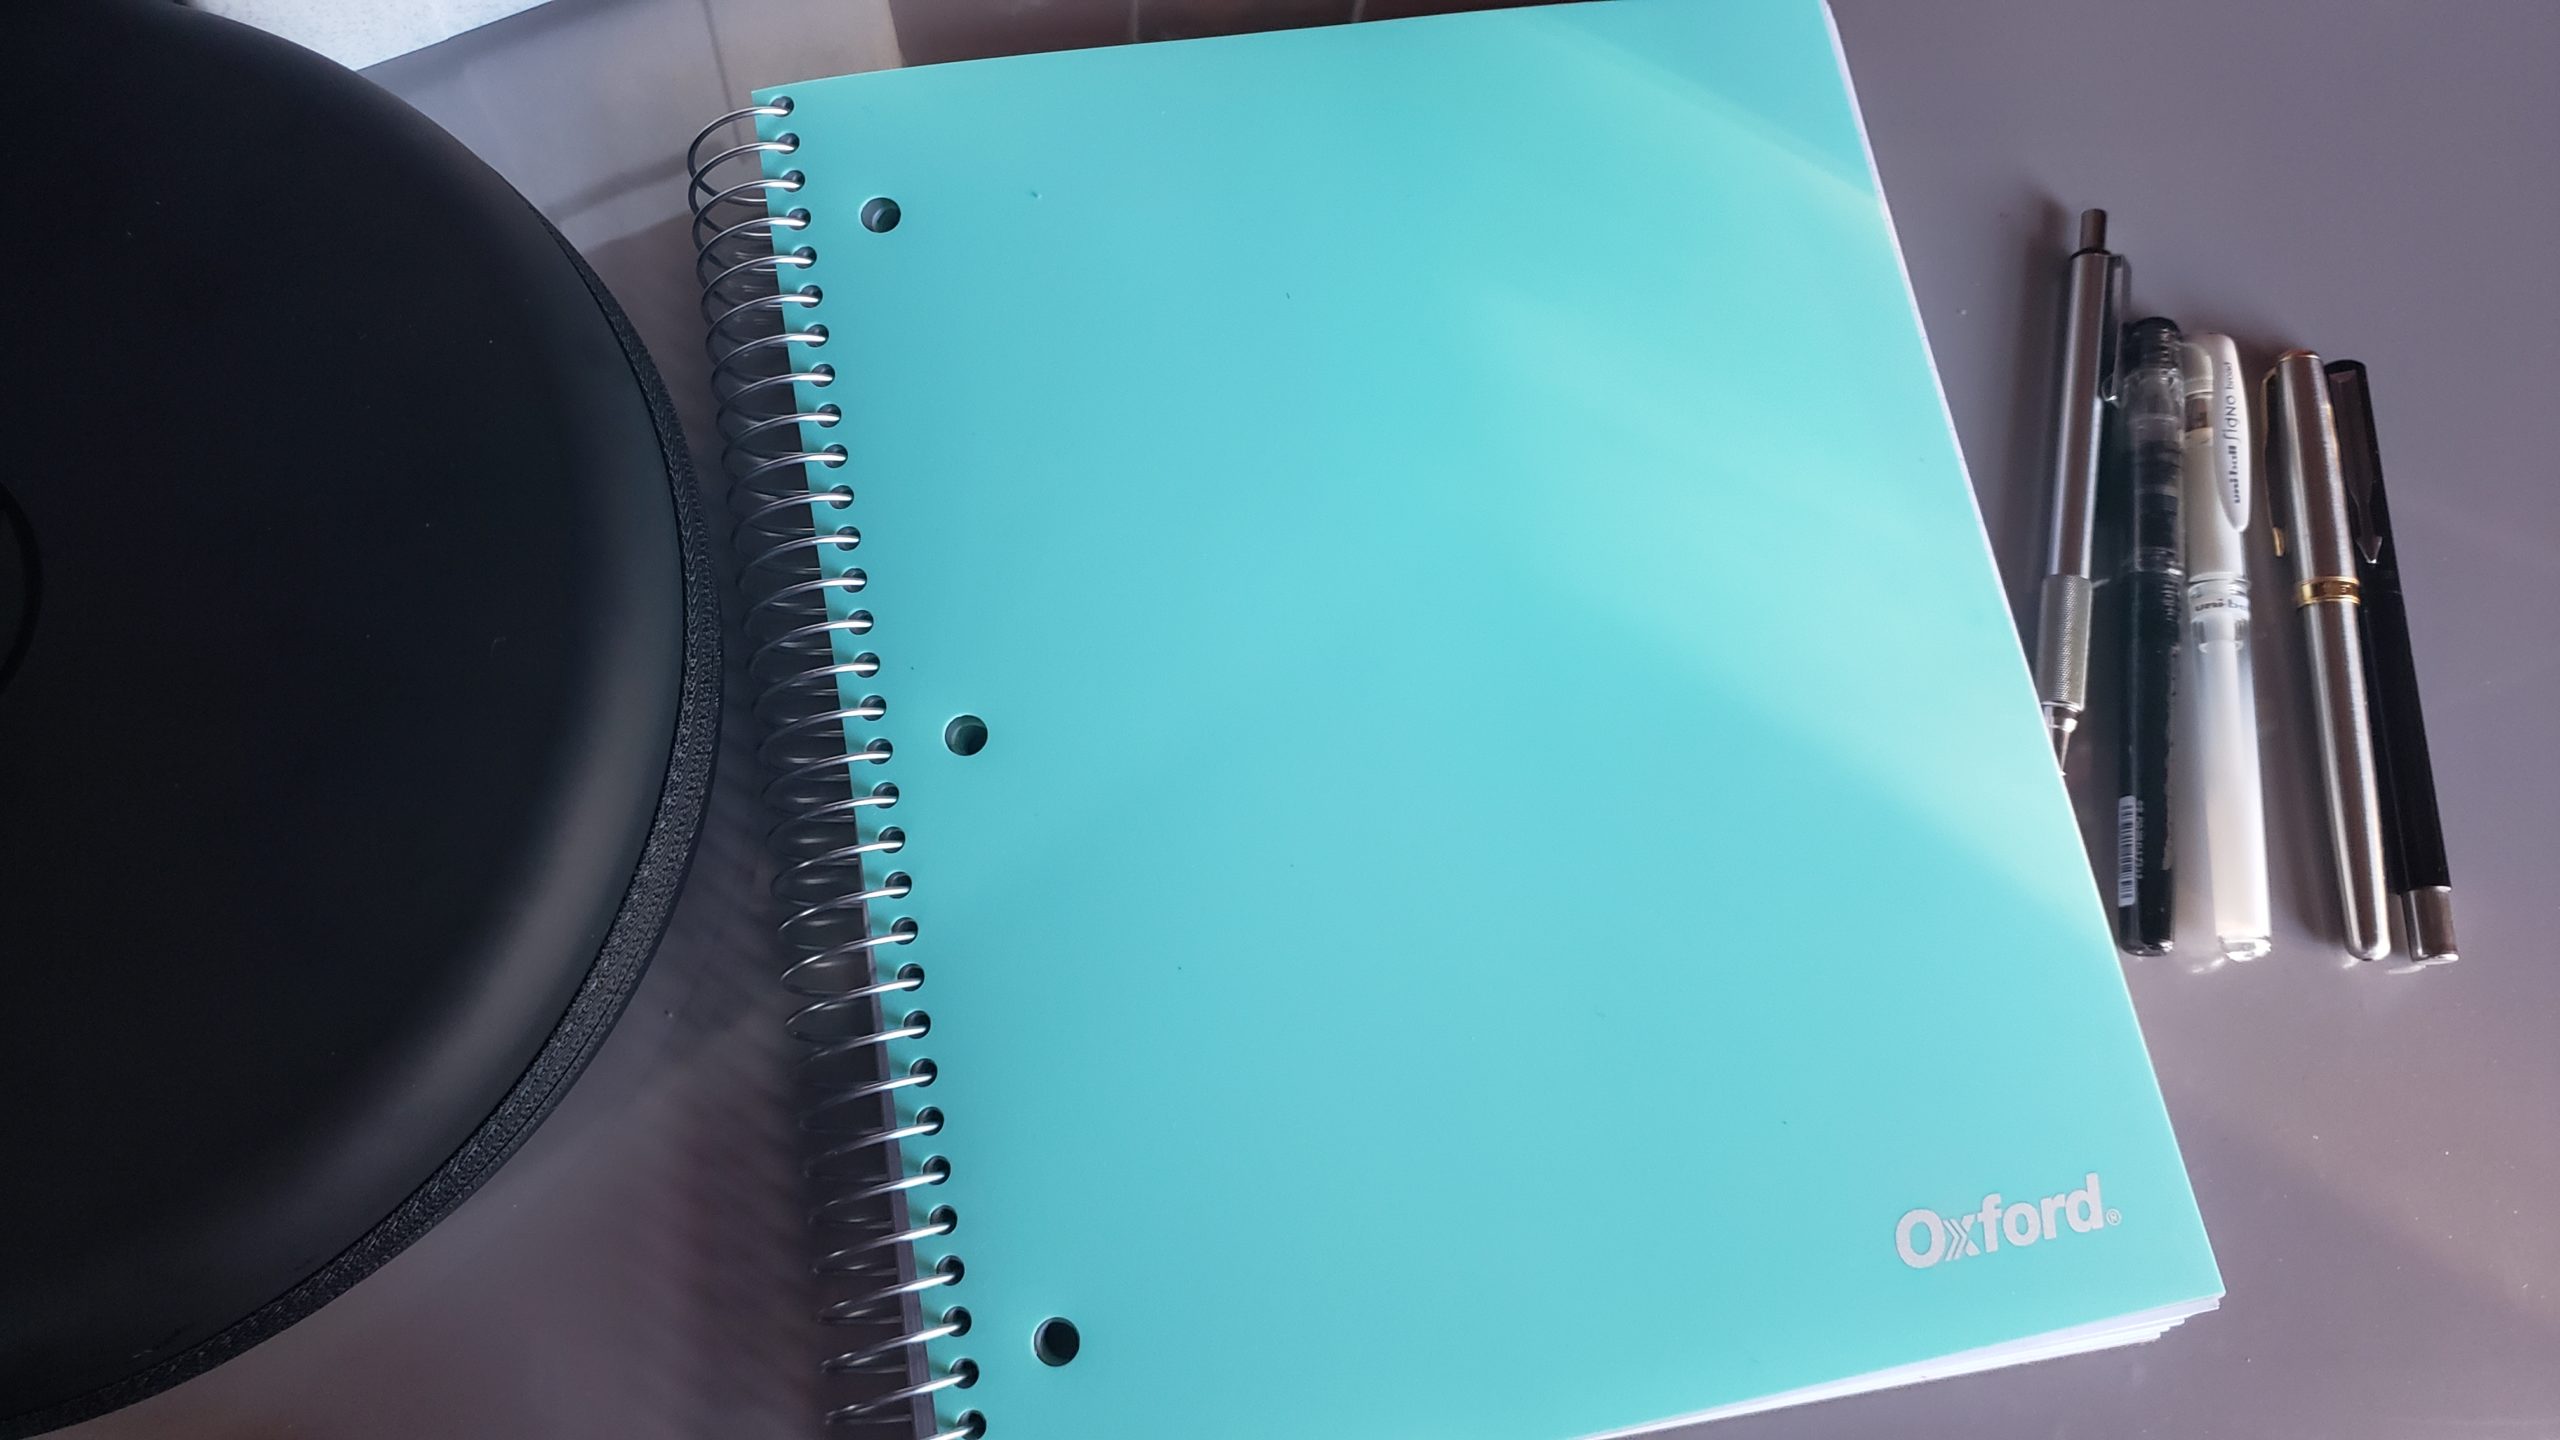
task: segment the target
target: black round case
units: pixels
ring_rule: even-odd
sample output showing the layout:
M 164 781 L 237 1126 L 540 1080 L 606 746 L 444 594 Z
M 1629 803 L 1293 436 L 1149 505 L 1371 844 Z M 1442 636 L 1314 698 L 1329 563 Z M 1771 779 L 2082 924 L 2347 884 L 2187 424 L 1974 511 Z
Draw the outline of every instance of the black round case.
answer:
M 352 72 L 224 19 L 150 0 L 38 0 L 8 17 L 19 120 L 0 467 L 0 1435 L 31 1434 L 133 1401 L 239 1353 L 337 1295 L 450 1211 L 524 1140 L 614 1023 L 663 928 L 690 854 L 715 752 L 719 625 L 696 493 L 674 416 L 641 345 L 597 279 L 520 195 L 437 127 Z

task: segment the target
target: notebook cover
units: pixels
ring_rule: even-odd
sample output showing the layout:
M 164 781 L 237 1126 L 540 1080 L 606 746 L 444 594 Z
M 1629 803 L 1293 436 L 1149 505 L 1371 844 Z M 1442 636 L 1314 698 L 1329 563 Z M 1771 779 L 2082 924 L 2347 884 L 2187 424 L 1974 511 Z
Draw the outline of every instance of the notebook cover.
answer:
M 918 1256 L 960 1255 L 973 1330 L 932 1350 L 980 1370 L 939 1412 L 1037 1440 L 1169 1435 L 1567 1440 L 2217 1294 L 2220 1286 L 2151 1073 L 1945 413 L 1825 14 L 1814 0 L 1619 0 L 901 70 L 780 87 L 800 149 L 768 167 L 799 172 L 825 346 L 794 349 L 795 368 L 832 364 L 845 422 L 807 437 L 849 451 L 822 524 L 857 526 L 869 633 L 885 737 L 912 892 L 876 919 L 913 918 L 931 1031 L 896 1054 L 933 1060 L 946 1129 L 906 1158 L 944 1157 L 958 1230 Z M 2023 1204 L 2034 1242 L 2001 1244 L 1969 1219 L 1992 1191 Z M 1083 1335 L 1073 1364 L 1035 1360 L 1034 1327 L 1062 1315 Z M 957 716 L 984 717 L 989 743 L 964 758 L 943 737 Z M 876 233 L 860 217 L 881 196 L 903 217 Z

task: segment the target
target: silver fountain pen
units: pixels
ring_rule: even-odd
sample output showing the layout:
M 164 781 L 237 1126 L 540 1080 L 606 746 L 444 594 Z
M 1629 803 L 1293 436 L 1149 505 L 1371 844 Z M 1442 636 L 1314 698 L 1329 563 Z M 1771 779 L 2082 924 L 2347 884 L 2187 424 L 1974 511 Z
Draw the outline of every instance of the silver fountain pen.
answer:
M 2269 436 L 2282 505 L 2274 531 L 2277 551 L 2290 556 L 2297 585 L 2294 597 L 2305 628 L 2347 950 L 2362 960 L 2379 960 L 2390 952 L 2384 908 L 2384 861 L 2376 761 L 2361 638 L 2360 588 L 2346 485 L 2333 405 L 2321 359 L 2298 348 L 2281 354 L 2269 376 Z
M 2125 277 L 2122 261 L 2106 249 L 2106 212 L 2092 208 L 2079 216 L 2079 247 L 2068 261 L 2053 454 L 2054 494 L 2048 565 L 2040 594 L 2033 677 L 2059 765 L 2086 706 L 2092 600 L 2093 530 L 2098 498 L 2102 412 L 2113 362 L 2116 297 Z

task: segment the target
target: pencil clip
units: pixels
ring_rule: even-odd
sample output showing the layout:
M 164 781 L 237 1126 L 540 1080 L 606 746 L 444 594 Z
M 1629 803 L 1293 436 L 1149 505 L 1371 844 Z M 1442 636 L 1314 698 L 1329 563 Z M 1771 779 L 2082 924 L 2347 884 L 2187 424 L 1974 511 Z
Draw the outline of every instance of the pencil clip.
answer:
M 2119 382 L 2122 369 L 2120 352 L 2123 336 L 2124 316 L 2129 306 L 2129 262 L 2122 254 L 2110 256 L 2100 328 L 2102 343 L 2098 390 L 2101 400 L 2113 404 L 2119 397 Z

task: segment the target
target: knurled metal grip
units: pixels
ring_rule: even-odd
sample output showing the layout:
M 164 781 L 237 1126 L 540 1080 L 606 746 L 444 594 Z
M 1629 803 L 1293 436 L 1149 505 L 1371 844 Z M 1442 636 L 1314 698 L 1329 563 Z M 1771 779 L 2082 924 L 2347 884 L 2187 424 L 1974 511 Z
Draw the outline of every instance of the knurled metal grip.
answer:
M 2046 576 L 2041 587 L 2034 670 L 2039 701 L 2048 708 L 2063 707 L 2075 718 L 2085 709 L 2093 587 L 2086 577 L 2064 574 Z

